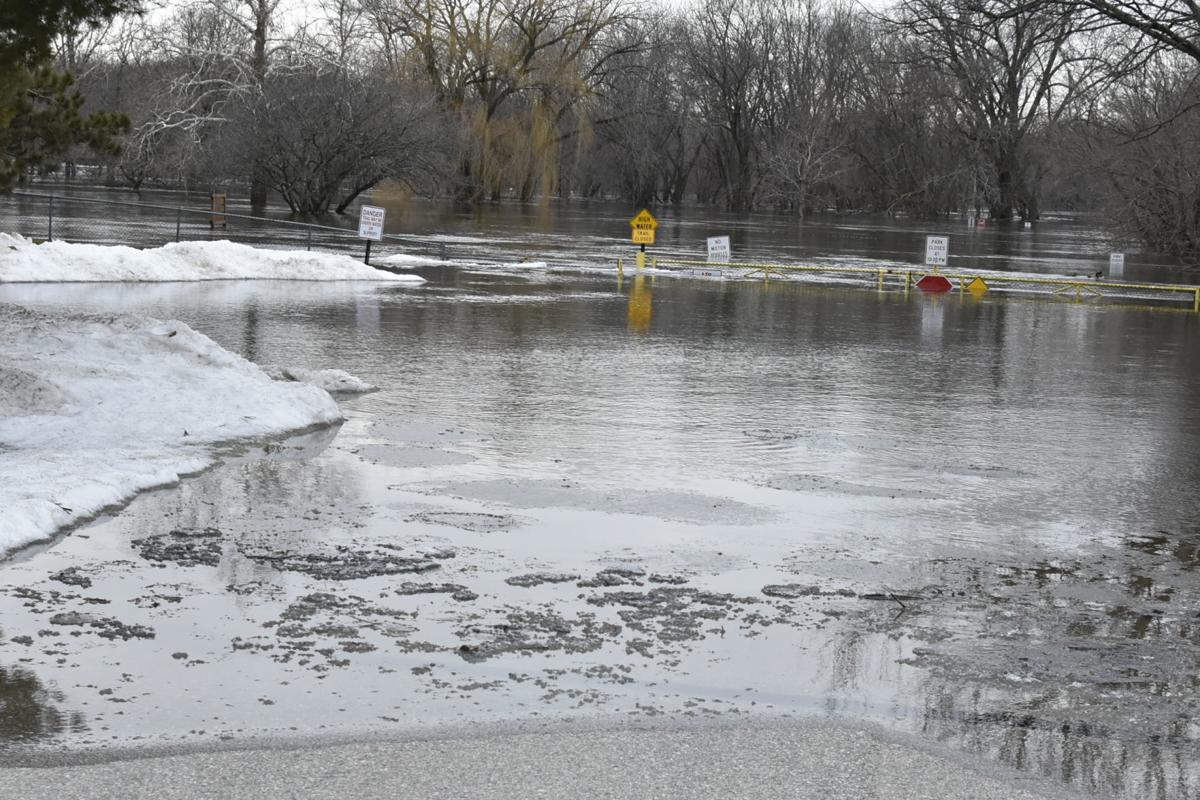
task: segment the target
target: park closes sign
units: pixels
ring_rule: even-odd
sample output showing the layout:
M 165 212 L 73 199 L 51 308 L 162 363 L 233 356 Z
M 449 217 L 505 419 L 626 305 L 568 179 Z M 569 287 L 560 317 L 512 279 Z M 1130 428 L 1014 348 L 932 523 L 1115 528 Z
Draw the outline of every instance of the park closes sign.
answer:
M 929 266 L 942 267 L 947 265 L 948 253 L 948 237 L 944 236 L 927 236 L 926 241 L 925 264 Z
M 382 240 L 386 212 L 384 208 L 365 205 L 361 207 L 359 223 L 358 236 L 365 239 L 376 241 Z

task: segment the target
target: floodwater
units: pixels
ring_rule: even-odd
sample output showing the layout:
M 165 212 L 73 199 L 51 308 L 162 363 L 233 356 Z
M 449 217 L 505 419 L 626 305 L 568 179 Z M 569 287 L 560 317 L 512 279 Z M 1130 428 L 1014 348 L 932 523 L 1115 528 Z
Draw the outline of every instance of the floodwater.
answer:
M 968 224 L 966 218 L 950 217 L 941 220 L 889 219 L 855 214 L 818 216 L 804 222 L 785 214 L 759 213 L 741 217 L 701 208 L 656 208 L 659 225 L 650 258 L 704 259 L 706 237 L 728 235 L 734 261 L 778 263 L 847 262 L 872 266 L 917 265 L 923 260 L 926 235 L 949 236 L 949 269 L 1014 271 L 1087 276 L 1106 270 L 1112 251 L 1125 253 L 1125 280 L 1195 284 L 1196 265 L 1182 264 L 1168 256 L 1143 251 L 1136 242 L 1120 240 L 1085 215 L 1050 215 L 1026 228 L 1022 223 Z M 49 236 L 70 241 L 155 247 L 172 241 L 223 238 L 261 246 L 306 248 L 363 253 L 363 241 L 356 238 L 357 210 L 344 216 L 328 215 L 315 221 L 323 227 L 310 230 L 284 209 L 271 209 L 266 219 L 228 218 L 225 229 L 211 229 L 208 195 L 160 190 L 135 191 L 50 181 L 33 186 L 30 194 L 0 197 L 0 217 L 6 230 L 39 240 Z M 447 203 L 416 199 L 405 193 L 379 190 L 367 201 L 386 208 L 385 241 L 376 244 L 373 253 L 381 257 L 398 251 L 454 261 L 493 263 L 545 262 L 559 268 L 611 267 L 618 258 L 633 259 L 629 221 L 636 211 L 618 203 L 583 200 L 551 205 L 492 204 L 466 211 Z M 231 199 L 230 214 L 250 214 L 250 208 Z
M 1200 316 L 1173 308 L 965 295 L 935 297 L 843 287 L 589 273 L 555 268 L 431 267 L 423 288 L 219 283 L 201 285 L 0 287 L 0 300 L 38 308 L 122 311 L 180 319 L 258 363 L 345 369 L 382 388 L 342 400 L 346 424 L 293 439 L 231 449 L 224 464 L 0 565 L 0 758 L 16 763 L 46 750 L 250 742 L 266 737 L 347 737 L 433 731 L 444 725 L 619 718 L 657 726 L 692 718 L 752 721 L 814 715 L 880 724 L 929 745 L 1021 770 L 1099 797 L 1200 798 L 1200 495 Z

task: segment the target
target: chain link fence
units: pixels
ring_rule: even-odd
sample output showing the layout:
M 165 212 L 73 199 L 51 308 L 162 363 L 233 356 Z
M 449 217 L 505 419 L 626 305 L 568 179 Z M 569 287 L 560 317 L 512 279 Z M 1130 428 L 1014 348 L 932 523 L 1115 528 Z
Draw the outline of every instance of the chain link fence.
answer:
M 173 242 L 207 240 L 228 240 L 260 247 L 330 251 L 360 257 L 365 254 L 366 240 L 358 237 L 357 230 L 322 224 L 285 220 L 190 205 L 161 202 L 137 202 L 73 194 L 19 191 L 0 198 L 0 230 L 36 241 L 58 241 L 152 248 Z M 403 243 L 405 250 L 411 252 L 417 244 L 411 237 L 385 236 L 383 242 L 376 243 L 373 253 L 381 255 Z M 445 245 L 434 245 L 421 255 L 446 259 Z

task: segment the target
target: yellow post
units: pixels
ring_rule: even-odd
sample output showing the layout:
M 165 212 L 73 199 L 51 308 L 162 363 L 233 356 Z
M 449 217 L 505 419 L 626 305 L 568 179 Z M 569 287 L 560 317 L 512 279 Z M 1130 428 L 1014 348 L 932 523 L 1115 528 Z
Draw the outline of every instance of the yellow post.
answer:
M 617 263 L 617 269 L 618 277 L 623 277 L 623 260 L 620 258 L 618 258 Z
M 878 270 L 878 290 L 882 291 L 884 284 L 884 271 L 882 268 Z
M 646 257 L 644 250 L 639 250 L 636 255 L 636 267 L 639 272 L 645 267 Z
M 1194 295 L 1194 311 L 1200 314 L 1200 288 L 1196 288 Z
M 911 271 L 906 270 L 905 275 L 905 291 L 906 293 L 910 290 L 912 282 L 912 275 Z

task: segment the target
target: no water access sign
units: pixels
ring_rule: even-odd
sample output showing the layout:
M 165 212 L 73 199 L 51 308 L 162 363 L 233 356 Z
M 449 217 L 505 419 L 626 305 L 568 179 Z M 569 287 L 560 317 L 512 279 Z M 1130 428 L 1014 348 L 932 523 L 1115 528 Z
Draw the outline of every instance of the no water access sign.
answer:
M 731 258 L 731 244 L 729 236 L 719 236 L 715 237 L 707 237 L 707 263 L 729 263 Z

